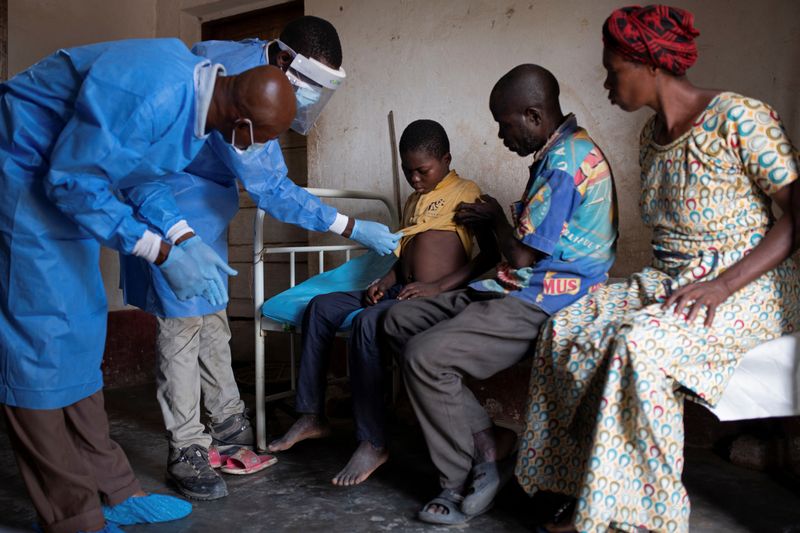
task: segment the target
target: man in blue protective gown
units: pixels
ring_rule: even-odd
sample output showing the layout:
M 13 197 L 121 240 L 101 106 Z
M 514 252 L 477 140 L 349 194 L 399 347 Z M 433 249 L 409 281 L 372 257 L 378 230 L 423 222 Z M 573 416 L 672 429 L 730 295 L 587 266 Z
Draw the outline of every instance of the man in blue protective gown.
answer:
M 191 512 L 191 505 L 177 498 L 143 493 L 121 448 L 110 439 L 103 403 L 101 363 L 105 340 L 106 304 L 99 266 L 100 244 L 154 263 L 179 301 L 202 296 L 214 305 L 227 301 L 224 279 L 235 272 L 200 238 L 184 234 L 181 246 L 173 246 L 134 217 L 134 209 L 143 209 L 150 219 L 168 218 L 156 203 L 133 195 L 133 208 L 120 200 L 122 189 L 142 184 L 151 197 L 165 194 L 164 182 L 188 165 L 207 142 L 234 169 L 247 145 L 273 139 L 288 128 L 295 114 L 294 90 L 279 68 L 262 66 L 236 76 L 218 77 L 221 68 L 192 53 L 177 39 L 114 41 L 59 51 L 0 86 L 0 398 L 20 472 L 46 533 L 72 533 L 76 531 L 119 531 L 117 525 L 178 519 Z M 237 132 L 239 148 L 220 141 Z
M 231 455 L 244 473 L 257 471 L 274 462 L 270 456 L 258 457 L 249 450 L 254 444 L 254 435 L 231 370 L 230 333 L 224 304 L 215 305 L 201 298 L 178 302 L 167 286 L 160 271 L 135 257 L 122 256 L 122 277 L 126 302 L 157 316 L 158 397 L 169 438 L 168 476 L 183 495 L 199 500 L 213 500 L 227 495 L 226 482 L 210 467 L 218 452 Z M 274 139 L 258 154 L 244 162 L 235 176 L 211 149 L 205 147 L 185 171 L 169 182 L 177 202 L 174 216 L 156 225 L 167 237 L 182 211 L 187 217 L 188 225 L 180 231 L 194 231 L 223 257 L 227 257 L 227 226 L 239 208 L 236 176 L 260 208 L 279 220 L 317 231 L 331 231 L 354 239 L 383 254 L 388 254 L 397 246 L 401 234 L 391 234 L 383 224 L 347 218 L 289 180 L 278 141 Z M 222 65 L 230 75 L 259 65 L 272 64 L 283 69 L 296 90 L 297 114 L 291 127 L 303 135 L 309 130 L 325 104 L 345 78 L 341 47 L 337 32 L 329 22 L 316 17 L 306 16 L 289 23 L 277 41 L 268 42 L 252 39 L 239 42 L 209 41 L 196 44 L 192 51 Z M 201 422 L 201 394 L 210 423 L 209 433 Z M 139 189 L 127 192 L 137 198 L 155 197 Z

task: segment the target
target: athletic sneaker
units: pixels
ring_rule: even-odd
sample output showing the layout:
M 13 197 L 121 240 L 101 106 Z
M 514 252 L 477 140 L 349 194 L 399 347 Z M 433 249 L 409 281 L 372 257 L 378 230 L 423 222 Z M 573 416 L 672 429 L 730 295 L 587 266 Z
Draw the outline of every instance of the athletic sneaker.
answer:
M 212 437 L 212 445 L 218 448 L 221 453 L 231 453 L 240 448 L 254 449 L 254 433 L 246 412 L 240 414 L 232 415 L 222 422 L 218 424 L 213 424 L 209 425 L 209 432 Z
M 209 464 L 207 448 L 194 444 L 183 448 L 170 450 L 167 472 L 168 478 L 176 485 L 178 492 L 187 497 L 199 500 L 214 500 L 227 496 L 228 492 L 225 482 L 221 477 Z

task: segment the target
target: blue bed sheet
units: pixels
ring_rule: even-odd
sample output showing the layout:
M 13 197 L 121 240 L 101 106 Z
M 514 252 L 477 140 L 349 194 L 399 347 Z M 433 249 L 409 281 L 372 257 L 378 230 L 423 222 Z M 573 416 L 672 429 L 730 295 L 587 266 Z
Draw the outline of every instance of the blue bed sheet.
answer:
M 262 307 L 262 315 L 287 327 L 300 325 L 306 307 L 312 298 L 321 294 L 365 289 L 371 282 L 387 273 L 397 260 L 397 256 L 393 254 L 382 256 L 370 251 L 361 256 L 357 257 L 334 269 L 317 275 L 267 300 Z M 344 330 L 349 328 L 353 319 L 361 309 L 350 314 L 345 320 L 340 329 Z

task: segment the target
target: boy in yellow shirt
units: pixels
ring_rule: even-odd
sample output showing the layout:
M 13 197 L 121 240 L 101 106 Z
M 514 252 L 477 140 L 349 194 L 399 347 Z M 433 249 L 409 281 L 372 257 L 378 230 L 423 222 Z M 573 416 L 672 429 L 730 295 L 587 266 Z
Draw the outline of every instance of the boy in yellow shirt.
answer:
M 414 190 L 404 206 L 401 248 L 398 261 L 392 269 L 364 290 L 332 293 L 314 297 L 306 309 L 302 322 L 303 341 L 295 409 L 302 415 L 283 437 L 271 443 L 268 449 L 273 452 L 287 450 L 299 441 L 326 436 L 331 432 L 324 411 L 327 369 L 334 336 L 345 319 L 356 310 L 362 310 L 354 319 L 348 346 L 349 365 L 358 447 L 348 463 L 332 480 L 335 485 L 346 486 L 359 484 L 388 459 L 384 424 L 381 356 L 376 337 L 381 318 L 389 308 L 402 300 L 434 295 L 460 287 L 494 266 L 500 255 L 492 241 L 476 236 L 481 247 L 479 255 L 472 259 L 472 233 L 452 220 L 459 203 L 473 203 L 481 194 L 479 187 L 450 169 L 451 157 L 447 134 L 441 125 L 431 120 L 416 120 L 404 130 L 399 145 L 403 171 L 408 182 Z

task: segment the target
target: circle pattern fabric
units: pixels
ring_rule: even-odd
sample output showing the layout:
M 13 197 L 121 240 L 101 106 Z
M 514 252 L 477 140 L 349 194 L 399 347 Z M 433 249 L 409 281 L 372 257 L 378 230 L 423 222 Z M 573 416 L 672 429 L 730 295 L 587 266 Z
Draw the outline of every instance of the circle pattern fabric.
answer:
M 683 405 L 684 399 L 715 405 L 744 353 L 756 345 L 800 327 L 800 273 L 791 258 L 733 295 L 718 308 L 712 327 L 703 327 L 704 312 L 692 323 L 660 306 L 671 291 L 688 284 L 715 279 L 757 245 L 774 222 L 768 197 L 798 178 L 797 153 L 787 137 L 776 113 L 763 103 L 732 93 L 722 93 L 712 100 L 688 133 L 665 147 L 653 142 L 653 118 L 643 128 L 640 151 L 642 174 L 641 209 L 643 220 L 653 231 L 653 260 L 650 266 L 621 283 L 607 285 L 554 315 L 539 341 L 531 375 L 526 423 L 515 475 L 527 493 L 545 490 L 577 497 L 574 525 L 579 532 L 604 532 L 612 528 L 633 532 L 642 527 L 654 531 L 688 531 L 690 501 L 681 481 L 684 460 Z

